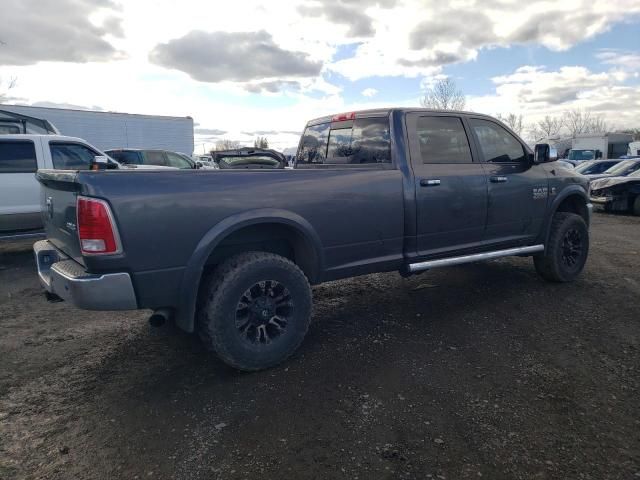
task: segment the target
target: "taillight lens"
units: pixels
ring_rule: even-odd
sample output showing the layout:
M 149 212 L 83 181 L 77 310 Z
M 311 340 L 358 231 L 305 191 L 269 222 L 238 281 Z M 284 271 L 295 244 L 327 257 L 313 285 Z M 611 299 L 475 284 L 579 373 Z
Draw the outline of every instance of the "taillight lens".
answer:
M 79 196 L 77 200 L 77 222 L 80 244 L 82 253 L 90 255 L 101 254 L 114 254 L 120 252 L 120 244 L 118 236 L 108 204 L 102 200 Z

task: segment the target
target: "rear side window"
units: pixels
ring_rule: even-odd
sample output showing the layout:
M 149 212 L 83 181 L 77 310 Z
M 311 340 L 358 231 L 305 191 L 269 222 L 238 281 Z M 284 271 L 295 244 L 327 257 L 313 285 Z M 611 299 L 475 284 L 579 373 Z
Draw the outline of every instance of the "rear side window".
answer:
M 0 141 L 0 173 L 34 173 L 37 169 L 37 163 L 34 143 L 30 141 Z
M 352 165 L 391 164 L 389 121 L 387 117 L 381 118 L 362 118 L 349 121 L 322 124 L 308 127 L 303 135 L 297 158 L 298 164 Z
M 160 151 L 144 151 L 145 162 L 144 163 L 148 165 L 163 166 L 167 166 L 167 162 L 165 158 L 164 153 Z
M 105 152 L 111 157 L 119 162 L 123 164 L 138 165 L 142 164 L 142 160 L 139 152 L 133 151 L 109 151 Z
M 472 158 L 469 144 L 461 119 L 457 117 L 441 117 L 437 116 L 431 117 L 418 117 L 416 124 L 416 133 L 418 140 L 423 164 L 438 163 L 472 163 Z
M 470 119 L 471 127 L 477 139 L 486 162 L 500 163 L 505 162 L 523 162 L 526 158 L 524 148 L 516 138 L 506 130 L 497 124 L 489 121 L 478 119 Z
M 53 165 L 55 169 L 68 170 L 88 170 L 93 162 L 98 153 L 84 145 L 72 143 L 50 143 L 50 149 Z

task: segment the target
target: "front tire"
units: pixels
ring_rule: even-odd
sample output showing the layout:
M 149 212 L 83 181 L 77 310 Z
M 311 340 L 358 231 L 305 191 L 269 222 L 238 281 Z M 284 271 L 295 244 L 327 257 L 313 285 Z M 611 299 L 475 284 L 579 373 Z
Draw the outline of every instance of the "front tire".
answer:
M 587 225 L 581 216 L 573 213 L 563 212 L 557 212 L 553 218 L 549 237 L 544 254 L 534 255 L 534 264 L 537 271 L 544 279 L 554 282 L 567 282 L 572 281 L 582 272 L 588 256 L 589 244 L 589 234 Z
M 231 257 L 206 278 L 201 293 L 201 301 L 197 315 L 199 335 L 207 347 L 213 350 L 228 365 L 243 371 L 256 371 L 272 367 L 284 361 L 299 347 L 309 327 L 312 301 L 311 288 L 303 272 L 290 260 L 274 254 L 263 252 L 248 252 Z
M 637 216 L 640 216 L 640 195 L 637 195 L 634 200 L 632 204 L 632 213 Z

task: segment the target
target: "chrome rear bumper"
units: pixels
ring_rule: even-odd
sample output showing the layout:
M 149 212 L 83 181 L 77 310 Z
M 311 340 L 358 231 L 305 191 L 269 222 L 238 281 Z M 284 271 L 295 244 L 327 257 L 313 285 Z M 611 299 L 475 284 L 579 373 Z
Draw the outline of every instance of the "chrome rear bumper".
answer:
M 39 280 L 44 289 L 50 293 L 56 295 L 82 309 L 91 310 L 130 310 L 137 309 L 137 302 L 130 275 L 126 273 L 94 274 L 88 273 L 81 264 L 68 257 L 47 240 L 35 242 L 34 247 Z

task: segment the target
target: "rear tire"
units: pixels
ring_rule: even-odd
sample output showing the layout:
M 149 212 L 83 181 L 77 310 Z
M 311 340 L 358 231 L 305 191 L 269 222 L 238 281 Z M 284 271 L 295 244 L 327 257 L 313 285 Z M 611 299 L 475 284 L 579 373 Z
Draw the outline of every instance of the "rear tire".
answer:
M 632 213 L 637 216 L 640 216 L 640 195 L 637 195 L 634 200 L 632 204 Z
M 567 282 L 572 281 L 582 272 L 588 256 L 589 244 L 589 235 L 588 228 L 583 218 L 577 214 L 565 212 L 557 212 L 553 218 L 549 237 L 544 254 L 534 255 L 534 264 L 537 271 L 545 280 L 556 282 Z
M 243 371 L 256 371 L 272 367 L 284 361 L 299 347 L 309 327 L 312 301 L 311 288 L 303 272 L 290 260 L 274 254 L 263 252 L 247 252 L 232 257 L 219 266 L 212 274 L 207 277 L 200 293 L 200 306 L 197 313 L 198 333 L 205 345 L 214 351 L 228 365 Z

